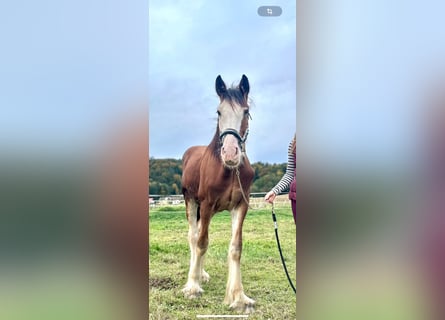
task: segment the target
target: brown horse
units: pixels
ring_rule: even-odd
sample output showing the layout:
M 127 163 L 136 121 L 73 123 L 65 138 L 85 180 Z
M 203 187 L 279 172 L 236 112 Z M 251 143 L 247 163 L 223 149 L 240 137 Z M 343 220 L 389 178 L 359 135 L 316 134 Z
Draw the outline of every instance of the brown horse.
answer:
M 208 146 L 195 146 L 188 149 L 183 156 L 182 190 L 186 204 L 186 212 L 189 225 L 188 239 L 191 253 L 190 268 L 187 282 L 183 290 L 184 295 L 189 298 L 198 297 L 203 291 L 199 283 L 209 281 L 209 275 L 204 269 L 204 256 L 207 250 L 209 241 L 208 236 L 209 223 L 215 213 L 225 210 L 230 211 L 232 222 L 232 236 L 228 253 L 229 272 L 224 303 L 228 304 L 231 309 L 248 312 L 252 311 L 255 301 L 245 295 L 241 281 L 240 262 L 242 247 L 242 225 L 248 209 L 248 197 L 254 174 L 245 151 L 245 142 L 248 132 L 248 123 L 250 118 L 248 101 L 249 85 L 248 79 L 244 74 L 237 88 L 227 88 L 220 75 L 216 79 L 216 91 L 220 99 L 220 103 L 217 110 L 218 120 L 216 131 L 212 140 Z

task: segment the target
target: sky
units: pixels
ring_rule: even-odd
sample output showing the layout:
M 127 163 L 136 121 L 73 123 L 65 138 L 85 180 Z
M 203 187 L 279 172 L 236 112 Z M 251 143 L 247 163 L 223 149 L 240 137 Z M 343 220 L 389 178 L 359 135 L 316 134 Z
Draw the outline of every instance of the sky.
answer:
M 287 147 L 293 133 L 297 131 L 299 156 L 303 159 L 307 154 L 308 161 L 326 162 L 347 168 L 354 166 L 385 167 L 392 168 L 409 166 L 419 153 L 419 103 L 444 61 L 445 24 L 440 14 L 445 8 L 441 1 L 363 1 L 339 0 L 335 1 L 309 1 L 310 5 L 302 6 L 300 13 L 308 22 L 303 32 L 311 44 L 299 40 L 299 49 L 310 57 L 305 63 L 301 84 L 296 82 L 296 10 L 294 1 L 277 1 L 272 4 L 283 7 L 283 15 L 279 17 L 258 17 L 257 8 L 265 3 L 260 1 L 151 1 L 149 20 L 150 156 L 157 158 L 180 158 L 188 146 L 208 144 L 213 135 L 216 123 L 215 112 L 218 100 L 214 90 L 214 80 L 219 73 L 226 82 L 236 84 L 244 72 L 251 82 L 252 116 L 247 152 L 251 161 L 282 163 L 287 161 Z
M 403 1 L 363 0 L 309 1 L 316 8 L 299 13 L 309 21 L 302 33 L 312 41 L 311 46 L 301 42 L 297 50 L 307 50 L 311 61 L 305 66 L 308 70 L 300 84 L 296 80 L 296 25 L 298 21 L 294 1 L 272 1 L 284 10 L 280 17 L 258 17 L 257 10 L 263 1 L 163 1 L 159 0 L 145 1 L 66 1 L 45 0 L 37 2 L 2 1 L 0 5 L 0 36 L 2 43 L 0 54 L 0 147 L 26 150 L 52 148 L 57 152 L 78 150 L 89 144 L 100 128 L 110 125 L 109 119 L 129 112 L 125 101 L 148 95 L 149 103 L 148 112 L 150 155 L 157 158 L 180 158 L 189 145 L 208 144 L 215 130 L 218 98 L 214 90 L 215 77 L 220 74 L 228 84 L 236 84 L 245 73 L 251 84 L 251 119 L 247 150 L 250 160 L 277 163 L 287 162 L 287 146 L 294 132 L 298 133 L 300 154 L 307 153 L 314 159 L 327 159 L 334 163 L 390 163 L 397 165 L 416 156 L 415 144 L 418 128 L 416 103 L 436 74 L 443 70 L 445 51 L 445 24 L 442 14 L 445 10 L 445 1 Z
M 258 7 L 265 4 L 259 1 L 230 1 L 150 1 L 149 13 L 149 110 L 150 156 L 157 158 L 173 158 L 180 159 L 187 148 L 193 145 L 207 145 L 211 140 L 216 129 L 216 110 L 219 100 L 214 88 L 216 76 L 221 75 L 227 85 L 237 85 L 244 73 L 248 78 L 250 84 L 251 114 L 250 129 L 246 147 L 250 162 L 261 161 L 275 163 L 287 162 L 287 147 L 295 132 L 296 117 L 296 9 L 294 1 L 279 1 L 275 4 L 282 8 L 282 15 L 278 17 L 262 17 L 257 14 Z

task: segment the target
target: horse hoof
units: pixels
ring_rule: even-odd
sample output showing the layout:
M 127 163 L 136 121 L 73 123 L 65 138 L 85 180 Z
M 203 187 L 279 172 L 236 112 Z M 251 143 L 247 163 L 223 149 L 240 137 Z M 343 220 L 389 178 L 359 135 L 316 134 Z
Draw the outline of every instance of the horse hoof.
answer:
M 185 297 L 189 299 L 194 299 L 200 297 L 204 290 L 197 285 L 195 286 L 186 286 L 182 291 Z
M 246 314 L 254 312 L 255 300 L 251 299 L 246 296 L 244 296 L 244 297 L 237 300 L 236 300 L 230 304 L 229 308 L 235 311 L 239 312 L 246 313 Z
M 201 280 L 204 282 L 209 282 L 210 278 L 209 274 L 206 271 L 202 270 Z

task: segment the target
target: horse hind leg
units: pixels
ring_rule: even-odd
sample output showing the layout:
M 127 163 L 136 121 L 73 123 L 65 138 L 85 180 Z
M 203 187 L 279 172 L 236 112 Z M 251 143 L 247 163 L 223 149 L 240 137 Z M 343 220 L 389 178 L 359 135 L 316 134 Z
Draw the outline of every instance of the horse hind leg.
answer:
M 198 297 L 202 294 L 203 290 L 200 286 L 201 281 L 207 282 L 210 278 L 207 272 L 203 269 L 204 259 L 202 251 L 198 245 L 198 241 L 200 236 L 201 224 L 201 218 L 198 222 L 199 214 L 199 207 L 196 202 L 192 200 L 187 200 L 186 205 L 187 214 L 189 225 L 188 237 L 191 257 L 190 260 L 190 267 L 188 275 L 188 279 L 186 284 L 182 291 L 185 297 L 192 299 Z
M 249 313 L 254 311 L 255 301 L 244 294 L 243 286 L 241 280 L 240 262 L 242 249 L 242 228 L 243 222 L 247 209 L 236 208 L 232 210 L 231 214 L 232 218 L 232 237 L 230 242 L 228 256 L 229 272 L 224 303 L 229 305 L 230 308 L 241 312 Z

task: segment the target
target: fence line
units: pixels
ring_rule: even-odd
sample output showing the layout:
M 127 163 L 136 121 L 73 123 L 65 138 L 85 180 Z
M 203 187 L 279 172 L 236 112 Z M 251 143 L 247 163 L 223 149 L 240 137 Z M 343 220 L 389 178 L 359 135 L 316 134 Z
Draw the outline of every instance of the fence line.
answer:
M 151 208 L 157 207 L 168 206 L 185 205 L 184 199 L 182 195 L 169 195 L 165 196 L 159 195 L 149 195 L 149 204 Z M 255 209 L 267 208 L 269 204 L 263 200 L 266 192 L 261 192 L 259 193 L 251 193 L 249 198 L 250 206 Z M 288 198 L 288 194 L 286 193 L 284 194 L 279 194 L 275 199 L 274 203 L 275 207 L 290 207 L 290 202 Z

